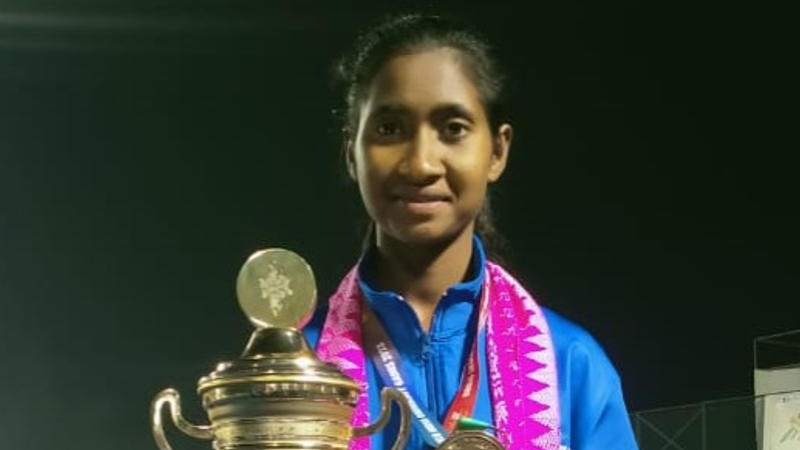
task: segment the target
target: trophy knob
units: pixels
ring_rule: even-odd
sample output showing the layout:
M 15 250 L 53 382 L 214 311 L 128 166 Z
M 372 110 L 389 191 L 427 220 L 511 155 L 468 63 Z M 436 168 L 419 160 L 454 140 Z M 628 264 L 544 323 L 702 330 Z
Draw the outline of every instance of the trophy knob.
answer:
M 312 269 L 304 259 L 292 251 L 279 248 L 272 248 L 258 251 L 251 255 L 241 268 L 236 281 L 236 288 L 239 304 L 251 323 L 258 328 L 269 328 L 273 327 L 286 328 L 290 327 L 300 329 L 310 320 L 316 305 L 316 285 Z
M 200 439 L 213 439 L 213 433 L 210 425 L 194 425 L 187 421 L 182 415 L 180 405 L 180 395 L 175 389 L 169 388 L 158 393 L 151 404 L 151 409 L 152 429 L 155 440 L 160 450 L 172 450 L 165 436 L 162 423 L 162 409 L 164 405 L 168 405 L 173 423 L 183 432 L 188 435 Z

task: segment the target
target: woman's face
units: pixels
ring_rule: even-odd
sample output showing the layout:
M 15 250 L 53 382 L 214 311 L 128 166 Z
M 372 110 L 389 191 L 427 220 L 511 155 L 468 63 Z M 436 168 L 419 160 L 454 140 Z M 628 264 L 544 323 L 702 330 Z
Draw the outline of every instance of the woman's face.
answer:
M 463 71 L 457 51 L 445 47 L 433 50 L 398 56 L 387 61 L 372 81 L 360 106 L 358 128 L 348 152 L 348 170 L 357 182 L 367 211 L 376 224 L 379 235 L 387 235 L 406 243 L 431 243 L 454 237 L 465 231 L 471 233 L 474 221 L 484 201 L 488 182 L 496 181 L 504 170 L 511 138 L 511 127 L 504 124 L 493 138 L 478 89 Z

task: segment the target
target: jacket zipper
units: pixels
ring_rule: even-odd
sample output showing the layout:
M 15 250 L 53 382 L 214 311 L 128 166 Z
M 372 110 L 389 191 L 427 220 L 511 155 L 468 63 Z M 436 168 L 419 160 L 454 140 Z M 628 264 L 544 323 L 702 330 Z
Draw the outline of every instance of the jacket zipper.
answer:
M 433 350 L 431 348 L 431 340 L 430 333 L 424 333 L 423 350 L 423 359 L 425 363 L 425 371 L 427 386 L 427 392 L 429 411 L 437 421 L 439 415 L 436 392 L 436 378 Z

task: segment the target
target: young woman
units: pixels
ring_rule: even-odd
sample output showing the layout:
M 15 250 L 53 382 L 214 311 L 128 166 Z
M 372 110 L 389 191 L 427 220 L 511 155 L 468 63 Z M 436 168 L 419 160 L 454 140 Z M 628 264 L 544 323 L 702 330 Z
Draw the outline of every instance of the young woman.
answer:
M 502 111 L 503 83 L 487 44 L 475 34 L 438 17 L 409 15 L 389 20 L 365 35 L 342 73 L 348 85 L 345 133 L 347 170 L 357 184 L 366 210 L 373 221 L 364 254 L 304 332 L 322 359 L 334 363 L 364 386 L 353 420 L 359 426 L 377 418 L 382 387 L 404 385 L 417 405 L 408 449 L 435 447 L 448 432 L 469 420 L 486 423 L 508 449 L 628 450 L 636 448 L 622 395 L 619 377 L 600 346 L 582 328 L 538 305 L 513 276 L 487 258 L 484 242 L 492 235 L 486 199 L 488 185 L 498 180 L 506 168 L 513 132 Z M 350 448 L 389 449 L 399 428 L 396 413 L 388 426 L 374 437 L 356 439 Z

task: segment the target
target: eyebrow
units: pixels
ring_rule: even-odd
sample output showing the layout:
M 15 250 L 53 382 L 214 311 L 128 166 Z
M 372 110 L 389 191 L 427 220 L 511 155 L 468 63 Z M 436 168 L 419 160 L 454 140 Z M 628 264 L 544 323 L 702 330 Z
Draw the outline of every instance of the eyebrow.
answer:
M 409 109 L 403 105 L 397 104 L 381 104 L 370 113 L 371 116 L 384 115 L 392 115 L 405 114 L 409 113 Z
M 437 119 L 441 119 L 455 116 L 462 117 L 473 122 L 476 120 L 475 115 L 460 103 L 445 103 L 434 106 L 431 116 Z M 370 116 L 387 115 L 391 115 L 410 114 L 410 109 L 401 104 L 389 103 L 380 105 L 370 114 Z
M 472 122 L 476 121 L 475 115 L 460 103 L 446 103 L 448 104 L 437 105 L 432 112 L 432 117 L 442 119 L 456 116 L 464 118 Z

